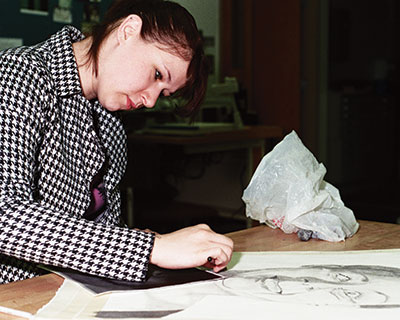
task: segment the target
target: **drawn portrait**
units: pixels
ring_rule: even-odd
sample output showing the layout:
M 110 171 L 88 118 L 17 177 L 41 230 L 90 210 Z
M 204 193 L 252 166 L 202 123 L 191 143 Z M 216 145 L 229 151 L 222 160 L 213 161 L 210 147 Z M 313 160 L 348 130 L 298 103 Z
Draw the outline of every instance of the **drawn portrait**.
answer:
M 364 308 L 400 308 L 400 269 L 398 268 L 375 265 L 305 265 L 300 267 L 284 268 L 267 268 L 255 270 L 229 271 L 225 273 L 226 278 L 222 281 L 222 287 L 231 294 L 237 295 L 250 296 L 276 302 L 299 303 L 318 306 L 329 305 L 339 305 L 354 306 Z

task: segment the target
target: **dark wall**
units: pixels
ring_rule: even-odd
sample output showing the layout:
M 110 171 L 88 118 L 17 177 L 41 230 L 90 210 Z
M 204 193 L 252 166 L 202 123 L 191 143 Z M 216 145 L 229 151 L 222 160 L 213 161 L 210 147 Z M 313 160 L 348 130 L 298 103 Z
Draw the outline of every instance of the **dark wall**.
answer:
M 345 203 L 354 210 L 357 218 L 388 222 L 400 222 L 400 206 L 397 200 L 400 194 L 399 182 L 400 178 L 400 90 L 400 46 L 398 41 L 400 33 L 400 5 L 398 0 L 376 0 L 372 1 L 354 0 L 330 0 L 329 46 L 329 87 L 330 91 L 328 132 L 329 136 L 328 154 L 329 160 L 327 178 L 339 187 Z
M 0 0 L 0 37 L 23 38 L 23 45 L 30 45 L 35 44 L 44 40 L 50 35 L 62 28 L 66 24 L 53 21 L 53 13 L 55 8 L 58 4 L 58 0 L 49 0 L 48 6 L 49 14 L 46 16 L 22 13 L 20 11 L 20 1 L 16 0 Z M 71 25 L 81 29 L 84 13 L 84 8 L 88 1 L 84 0 L 72 0 L 72 21 Z M 100 14 L 102 15 L 112 0 L 102 0 L 98 5 L 100 9 Z

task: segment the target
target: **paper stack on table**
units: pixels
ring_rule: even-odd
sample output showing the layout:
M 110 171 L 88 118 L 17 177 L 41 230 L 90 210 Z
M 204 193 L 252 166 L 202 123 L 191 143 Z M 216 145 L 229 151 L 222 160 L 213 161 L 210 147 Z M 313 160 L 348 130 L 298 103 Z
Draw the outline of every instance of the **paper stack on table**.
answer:
M 236 252 L 222 279 L 183 284 L 152 289 L 134 290 L 96 295 L 84 288 L 76 282 L 66 279 L 53 300 L 38 312 L 35 319 L 97 319 L 101 318 L 114 319 L 140 319 L 144 318 L 167 319 L 265 319 L 267 315 L 283 319 L 295 314 L 297 319 L 319 318 L 322 311 L 326 320 L 339 315 L 341 320 L 368 319 L 372 316 L 384 318 L 388 320 L 400 319 L 400 248 L 392 250 L 374 250 L 334 252 Z

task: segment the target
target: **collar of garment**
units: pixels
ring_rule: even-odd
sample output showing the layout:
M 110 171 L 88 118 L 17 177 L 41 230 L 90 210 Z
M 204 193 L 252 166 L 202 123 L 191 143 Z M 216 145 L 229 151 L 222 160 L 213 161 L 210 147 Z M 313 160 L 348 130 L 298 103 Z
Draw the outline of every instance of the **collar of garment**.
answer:
M 46 42 L 49 46 L 51 52 L 50 65 L 52 76 L 55 83 L 55 87 L 59 96 L 68 96 L 80 93 L 82 93 L 82 90 L 79 77 L 77 64 L 73 50 L 72 43 L 82 40 L 85 36 L 79 30 L 72 26 L 65 26 L 58 32 L 49 38 Z

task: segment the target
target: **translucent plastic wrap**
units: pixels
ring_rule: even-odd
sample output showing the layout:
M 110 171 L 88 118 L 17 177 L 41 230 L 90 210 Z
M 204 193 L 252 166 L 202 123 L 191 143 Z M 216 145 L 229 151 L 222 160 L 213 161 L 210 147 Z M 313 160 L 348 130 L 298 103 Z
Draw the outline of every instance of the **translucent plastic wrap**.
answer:
M 248 186 L 245 190 L 242 198 L 246 205 L 246 216 L 275 228 L 278 227 L 286 233 L 296 233 L 300 231 L 307 231 L 310 236 L 324 240 L 333 241 L 341 241 L 357 232 L 359 226 L 352 211 L 343 204 L 338 189 L 323 180 L 326 170 L 323 164 L 318 162 L 313 155 L 303 144 L 296 133 L 292 131 L 269 153 L 265 155 L 256 170 Z

